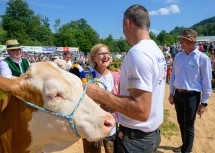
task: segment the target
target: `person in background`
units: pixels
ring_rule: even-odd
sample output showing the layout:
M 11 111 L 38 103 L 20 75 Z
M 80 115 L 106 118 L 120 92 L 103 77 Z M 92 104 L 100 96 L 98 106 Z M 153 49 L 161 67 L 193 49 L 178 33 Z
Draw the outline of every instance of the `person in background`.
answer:
M 64 52 L 63 57 L 63 61 L 64 59 L 67 63 L 68 64 L 71 66 L 73 65 L 73 62 L 71 61 L 72 59 L 72 55 L 68 52 Z
M 212 72 L 212 89 L 214 93 L 215 91 L 215 55 L 213 50 L 211 54 L 211 58 Z
M 136 4 L 131 6 L 125 11 L 122 23 L 123 25 L 123 32 L 128 42 L 132 47 L 128 52 L 121 67 L 120 80 L 120 95 L 115 95 L 103 89 L 92 83 L 88 84 L 87 93 L 88 96 L 98 103 L 109 106 L 113 111 L 117 111 L 116 121 L 120 124 L 114 144 L 114 153 L 150 153 L 154 152 L 161 142 L 161 139 L 159 127 L 163 121 L 163 106 L 167 67 L 165 58 L 162 52 L 155 42 L 149 37 L 150 20 L 148 12 L 145 7 Z
M 30 62 L 26 59 L 22 58 L 22 52 L 21 47 L 17 40 L 7 40 L 6 43 L 7 48 L 6 49 L 8 53 L 9 57 L 7 57 L 0 62 L 0 72 L 2 76 L 7 78 L 18 77 L 22 74 L 25 73 L 30 65 Z
M 171 72 L 172 70 L 173 60 L 170 53 L 167 53 L 166 56 L 167 69 L 167 73 L 166 82 L 169 83 Z
M 203 44 L 200 42 L 199 45 L 199 51 L 203 52 L 204 50 Z
M 103 44 L 97 44 L 91 49 L 89 57 L 90 66 L 94 69 L 96 76 L 97 79 L 106 85 L 107 89 L 107 91 L 111 92 L 116 95 L 119 94 L 119 86 L 120 80 L 119 82 L 120 73 L 109 70 L 108 67 L 111 63 L 112 61 L 111 54 L 110 54 L 108 46 L 107 46 Z M 89 142 L 86 140 L 85 139 L 83 140 L 84 150 L 85 153 L 101 153 L 101 144 L 103 143 L 105 151 L 105 153 L 113 153 L 114 146 L 113 143 L 115 138 L 116 128 L 116 126 L 110 134 L 110 137 L 107 138 L 101 142 Z M 104 110 L 109 111 L 115 116 L 114 112 L 113 112 L 106 106 L 101 106 Z M 101 84 L 98 85 L 102 88 L 104 88 L 105 87 Z
M 194 124 L 197 112 L 201 116 L 205 111 L 208 104 L 208 100 L 211 95 L 212 90 L 211 87 L 211 81 L 212 77 L 211 70 L 211 61 L 209 57 L 201 52 L 195 45 L 197 37 L 197 32 L 191 29 L 186 29 L 181 36 L 179 36 L 181 47 L 184 50 L 178 54 L 175 58 L 174 62 L 171 76 L 170 81 L 170 91 L 169 100 L 170 104 L 175 104 L 176 113 L 177 115 L 177 119 L 180 129 L 182 142 L 182 146 L 181 146 L 172 150 L 175 152 L 190 153 L 192 150 L 194 139 Z

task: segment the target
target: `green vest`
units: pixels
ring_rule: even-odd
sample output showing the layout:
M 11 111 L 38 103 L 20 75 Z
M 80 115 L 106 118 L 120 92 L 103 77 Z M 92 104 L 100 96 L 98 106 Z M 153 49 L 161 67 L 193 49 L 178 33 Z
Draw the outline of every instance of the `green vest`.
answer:
M 8 57 L 3 60 L 4 61 L 8 64 L 8 65 L 11 70 L 13 76 L 17 76 L 18 77 L 22 74 L 20 69 L 19 64 L 18 64 L 14 62 L 9 58 Z M 30 66 L 28 61 L 26 59 L 22 58 L 21 61 L 22 59 L 21 64 L 21 65 L 23 72 L 24 73 L 25 73 L 29 67 Z

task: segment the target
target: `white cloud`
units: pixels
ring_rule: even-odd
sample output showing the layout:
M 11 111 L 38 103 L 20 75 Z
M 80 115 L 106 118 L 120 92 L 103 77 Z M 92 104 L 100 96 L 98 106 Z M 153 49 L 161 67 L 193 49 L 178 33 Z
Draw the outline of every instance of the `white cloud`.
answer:
M 170 6 L 165 8 L 161 8 L 158 10 L 154 10 L 149 12 L 150 15 L 167 15 L 180 13 L 180 10 L 178 6 L 176 5 L 170 5 Z

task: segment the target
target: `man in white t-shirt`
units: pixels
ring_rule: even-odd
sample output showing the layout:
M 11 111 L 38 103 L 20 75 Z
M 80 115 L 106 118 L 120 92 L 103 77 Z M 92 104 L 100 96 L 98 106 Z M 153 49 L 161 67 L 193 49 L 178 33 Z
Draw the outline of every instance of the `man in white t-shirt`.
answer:
M 131 152 L 140 153 L 153 153 L 159 145 L 161 140 L 159 128 L 163 121 L 163 105 L 167 67 L 165 58 L 162 52 L 154 41 L 150 39 L 149 33 L 150 21 L 148 12 L 142 5 L 133 5 L 124 12 L 123 25 L 123 31 L 128 43 L 132 46 L 124 60 L 124 63 L 121 68 L 120 81 L 120 96 L 113 95 L 105 90 L 98 87 L 94 84 L 88 84 L 87 95 L 97 102 L 108 106 L 113 110 L 117 111 L 116 120 L 120 125 L 118 134 L 115 141 L 114 148 L 114 153 L 127 153 Z

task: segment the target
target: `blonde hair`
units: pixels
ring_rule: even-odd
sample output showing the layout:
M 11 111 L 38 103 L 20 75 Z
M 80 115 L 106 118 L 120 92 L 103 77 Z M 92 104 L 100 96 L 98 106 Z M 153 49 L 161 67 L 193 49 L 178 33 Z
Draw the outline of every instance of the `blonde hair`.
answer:
M 109 50 L 108 46 L 107 46 L 104 44 L 97 44 L 95 45 L 94 45 L 90 52 L 90 53 L 89 57 L 90 55 L 89 59 L 89 63 L 94 69 L 96 67 L 95 58 L 95 56 L 98 52 L 100 48 L 105 47 Z

